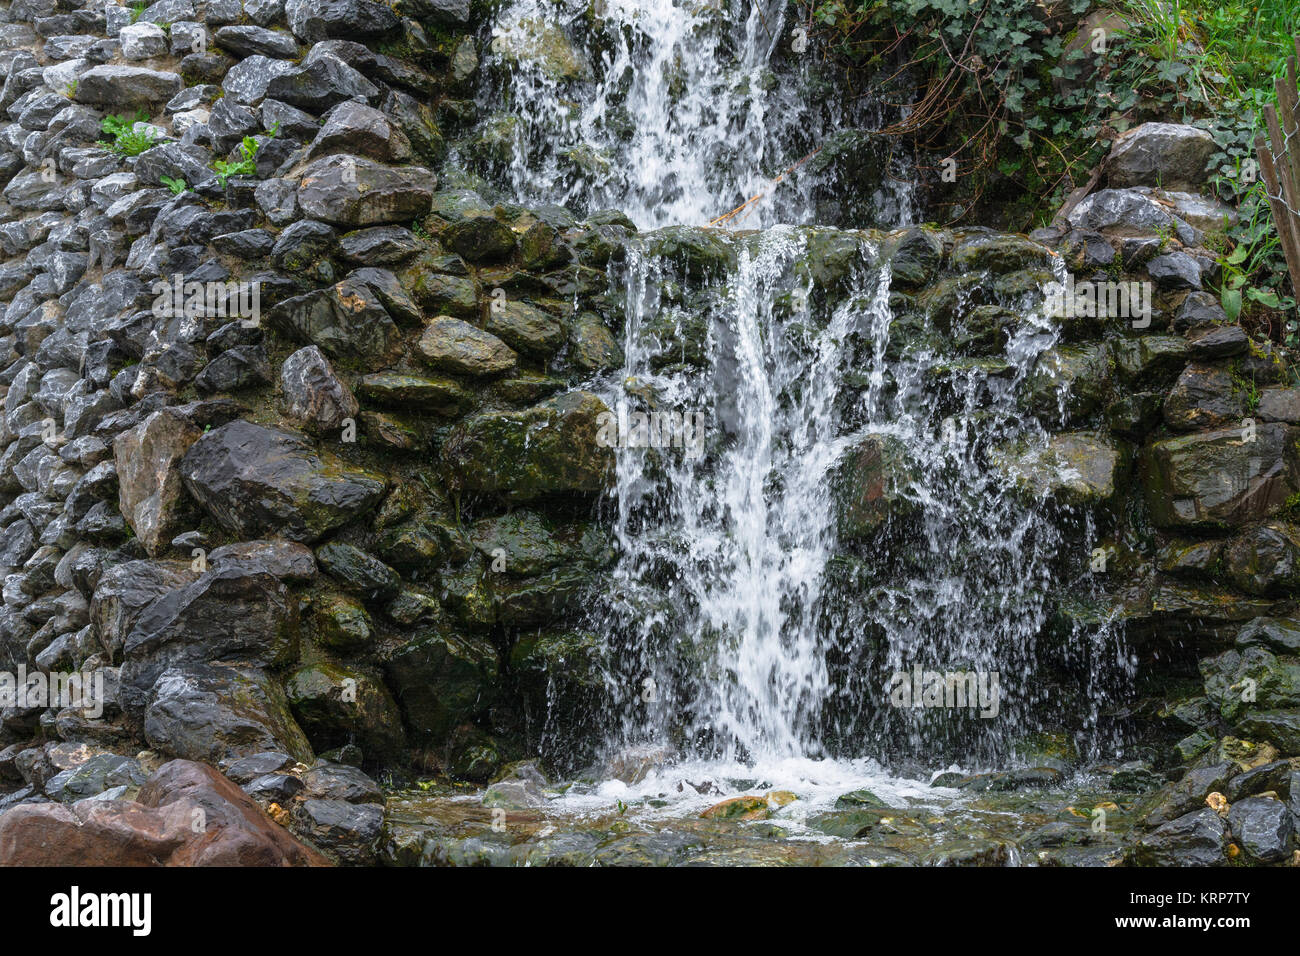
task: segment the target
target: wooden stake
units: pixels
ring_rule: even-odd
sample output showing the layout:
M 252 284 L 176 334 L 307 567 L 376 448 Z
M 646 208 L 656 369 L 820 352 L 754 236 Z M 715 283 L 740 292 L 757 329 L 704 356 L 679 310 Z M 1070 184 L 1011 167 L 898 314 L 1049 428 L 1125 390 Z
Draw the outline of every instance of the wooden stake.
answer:
M 1300 245 L 1295 234 L 1294 221 L 1286 207 L 1278 197 L 1282 195 L 1281 186 L 1271 153 L 1263 135 L 1258 133 L 1255 144 L 1263 178 L 1279 237 L 1292 279 L 1293 288 L 1300 287 Z M 1272 125 L 1276 126 L 1275 116 Z

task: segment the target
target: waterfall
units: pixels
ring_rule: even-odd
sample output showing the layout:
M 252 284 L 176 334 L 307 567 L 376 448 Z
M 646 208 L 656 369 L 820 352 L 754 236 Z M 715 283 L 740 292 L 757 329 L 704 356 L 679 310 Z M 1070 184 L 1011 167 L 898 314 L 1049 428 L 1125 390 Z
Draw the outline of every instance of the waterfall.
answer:
M 1044 502 L 1027 499 L 992 461 L 1001 445 L 1045 443 L 1048 434 L 1019 401 L 1026 376 L 1058 336 L 1037 289 L 1005 298 L 1019 319 L 997 360 L 970 363 L 957 350 L 902 340 L 891 304 L 891 271 L 870 237 L 808 227 L 778 227 L 719 240 L 733 252 L 720 273 L 694 281 L 676 258 L 655 254 L 661 234 L 647 233 L 630 244 L 626 266 L 626 366 L 610 404 L 680 410 L 704 420 L 710 440 L 697 458 L 678 448 L 626 448 L 618 457 L 616 537 L 622 554 L 601 628 L 610 640 L 612 692 L 623 703 L 619 744 L 658 743 L 729 761 L 885 754 L 889 749 L 932 758 L 1006 759 L 1015 734 L 1063 726 L 1064 711 L 1039 672 L 1040 640 L 1051 615 L 1050 591 L 1060 559 L 1085 556 L 1091 544 Z M 836 516 L 835 475 L 863 441 L 888 441 L 913 469 L 896 535 L 881 532 L 865 551 L 842 539 Z M 889 707 L 888 680 L 916 668 L 994 675 L 1000 692 L 994 717 Z M 857 248 L 842 290 L 832 294 L 807 278 L 810 239 L 829 237 Z M 1072 654 L 1100 653 L 1113 642 L 1105 629 L 1069 637 Z M 914 341 L 941 341 L 928 327 Z
M 816 218 L 812 194 L 819 181 L 834 185 L 835 170 L 811 177 L 801 165 L 837 129 L 878 126 L 883 111 L 869 98 L 845 107 L 816 76 L 804 27 L 790 24 L 785 3 L 767 0 L 517 0 L 503 10 L 492 30 L 488 61 L 498 69 L 480 100 L 492 112 L 490 134 L 509 140 L 509 157 L 497 157 L 494 171 L 523 202 L 563 204 L 581 212 L 617 207 L 642 229 L 678 224 L 704 225 L 744 205 L 727 225 L 760 228 L 779 222 L 811 222 Z M 883 177 L 871 192 L 871 204 L 893 220 L 907 221 L 912 211 L 911 187 L 905 179 Z
M 1077 575 L 1092 542 L 1090 524 L 1044 501 L 1028 499 L 993 461 L 1011 443 L 1040 448 L 1049 436 L 1021 399 L 1027 377 L 1058 335 L 1039 286 L 993 296 L 1015 320 L 993 354 L 972 361 L 955 332 L 894 311 L 891 267 L 877 234 L 854 230 L 908 225 L 914 201 L 892 148 L 881 152 L 860 131 L 879 124 L 883 108 L 866 100 L 849 107 L 815 95 L 815 70 L 791 52 L 784 4 L 666 0 L 517 0 L 503 9 L 492 31 L 486 125 L 512 147 L 488 174 L 523 202 L 566 204 L 581 212 L 620 208 L 641 228 L 610 271 L 611 295 L 623 299 L 625 367 L 599 383 L 620 425 L 613 527 L 621 559 L 590 623 L 603 635 L 614 718 L 607 733 L 610 750 L 643 745 L 730 765 L 908 755 L 932 767 L 952 759 L 990 763 L 1011 759 L 1017 735 L 1067 726 L 1074 701 L 1041 669 L 1044 659 L 1091 675 L 1087 692 L 1122 683 L 1127 662 L 1110 629 L 1054 621 L 1051 591 L 1062 575 Z M 864 449 L 902 461 L 909 478 L 897 488 L 899 516 L 863 542 L 844 534 L 839 507 L 844 471 Z M 891 706 L 889 687 L 895 675 L 956 670 L 997 682 L 994 715 Z M 876 179 L 830 161 L 781 179 L 809 153 L 838 141 L 856 158 L 872 157 Z M 756 233 L 697 228 L 744 204 L 727 226 L 761 227 Z M 1082 721 L 1098 725 L 1095 701 Z

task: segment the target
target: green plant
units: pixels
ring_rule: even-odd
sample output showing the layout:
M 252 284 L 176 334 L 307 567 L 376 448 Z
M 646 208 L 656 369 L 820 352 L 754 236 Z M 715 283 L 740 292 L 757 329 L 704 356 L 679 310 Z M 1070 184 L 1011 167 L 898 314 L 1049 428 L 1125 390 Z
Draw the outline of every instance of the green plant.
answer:
M 178 177 L 160 176 L 161 183 L 165 186 L 175 195 L 179 195 L 188 189 L 188 185 L 184 179 Z
M 74 79 L 65 86 L 64 94 L 67 98 L 72 99 L 74 98 L 78 87 L 78 81 Z
M 1272 80 L 1283 75 L 1300 23 L 1295 0 L 1114 0 L 1103 7 L 1117 15 L 1123 27 L 1088 37 L 1082 15 L 1100 6 L 1087 0 L 1032 3 L 1021 0 L 807 0 L 805 19 L 825 56 L 850 77 L 866 77 L 889 94 L 896 78 L 908 78 L 899 100 L 908 104 L 906 115 L 883 130 L 888 134 L 906 136 L 932 157 L 951 157 L 957 164 L 957 186 L 947 188 L 954 217 L 979 215 L 981 223 L 1026 230 L 1053 217 L 1069 192 L 1089 181 L 1119 135 L 1148 119 L 1190 123 L 1208 130 L 1219 148 L 1213 158 L 1219 199 L 1239 205 L 1240 220 L 1224 229 L 1230 241 L 1221 248 L 1228 292 L 1241 292 L 1240 314 L 1247 325 L 1296 345 L 1297 322 L 1280 318 L 1290 302 L 1286 272 L 1256 170 L 1248 171 L 1264 105 L 1273 100 Z M 1234 264 L 1225 259 L 1244 243 L 1248 251 Z
M 1234 369 L 1230 374 L 1234 390 L 1242 394 L 1244 399 L 1247 413 L 1252 415 L 1258 408 L 1261 397 L 1259 389 L 1253 378 L 1242 373 L 1238 369 Z
M 155 142 L 156 130 L 151 126 L 145 125 L 137 131 L 136 125 L 148 121 L 148 114 L 141 110 L 132 117 L 115 114 L 107 115 L 101 122 L 101 130 L 109 139 L 99 141 L 98 145 L 123 156 L 136 156 L 152 147 Z
M 134 24 L 138 22 L 147 8 L 144 2 L 134 4 L 131 8 L 130 24 Z
M 226 188 L 229 177 L 236 175 L 253 175 L 256 170 L 256 159 L 259 149 L 259 145 L 253 136 L 244 136 L 239 148 L 240 158 L 234 161 L 216 160 L 213 164 L 220 186 Z

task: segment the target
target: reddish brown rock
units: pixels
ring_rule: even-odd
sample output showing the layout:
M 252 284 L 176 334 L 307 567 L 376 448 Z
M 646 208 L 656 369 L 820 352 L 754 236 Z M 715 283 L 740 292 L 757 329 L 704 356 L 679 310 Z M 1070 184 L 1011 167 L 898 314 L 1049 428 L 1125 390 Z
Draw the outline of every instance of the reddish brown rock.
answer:
M 329 866 L 328 859 L 302 843 L 268 817 L 249 796 L 211 767 L 191 761 L 174 760 L 161 767 L 142 787 L 136 801 L 84 801 L 73 804 L 21 804 L 0 817 L 0 866 Z

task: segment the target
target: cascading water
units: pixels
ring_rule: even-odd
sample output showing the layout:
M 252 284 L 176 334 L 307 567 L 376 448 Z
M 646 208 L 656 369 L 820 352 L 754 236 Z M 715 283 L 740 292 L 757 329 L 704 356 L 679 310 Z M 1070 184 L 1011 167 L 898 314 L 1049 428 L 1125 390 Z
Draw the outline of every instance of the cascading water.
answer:
M 761 228 L 776 222 L 812 222 L 815 208 L 809 197 L 818 177 L 794 177 L 775 190 L 772 182 L 808 158 L 836 130 L 879 125 L 882 110 L 868 98 L 846 107 L 814 80 L 804 57 L 788 50 L 799 28 L 789 25 L 784 1 L 744 4 L 736 0 L 518 0 L 503 12 L 492 30 L 491 60 L 501 68 L 502 83 L 484 92 L 485 106 L 505 105 L 490 122 L 493 135 L 509 140 L 510 150 L 496 171 L 518 197 L 537 203 L 559 203 L 583 212 L 617 207 L 642 229 L 678 224 L 703 225 L 749 202 L 730 224 Z M 902 178 L 882 177 L 869 202 L 885 221 L 904 221 L 911 215 L 911 189 Z M 834 170 L 826 170 L 821 179 L 834 180 Z
M 1051 586 L 1092 547 L 1087 526 L 1069 531 L 1059 512 L 1023 493 L 996 462 L 1009 446 L 1042 446 L 1047 433 L 1020 400 L 1026 378 L 1056 337 L 1039 285 L 994 297 L 1009 320 L 998 345 L 969 360 L 961 328 L 936 328 L 932 315 L 895 315 L 888 258 L 866 234 L 798 225 L 819 221 L 826 208 L 872 210 L 857 226 L 896 227 L 911 221 L 911 195 L 878 178 L 867 206 L 825 202 L 814 177 L 776 187 L 773 178 L 873 110 L 812 98 L 808 71 L 786 55 L 784 5 L 687 4 L 670 0 L 605 0 L 594 5 L 516 0 L 493 27 L 492 54 L 505 83 L 484 93 L 505 103 L 488 124 L 512 144 L 495 177 L 524 201 L 624 210 L 641 229 L 611 273 L 611 292 L 624 300 L 626 365 L 617 380 L 602 383 L 625 426 L 638 413 L 673 412 L 703 425 L 701 449 L 626 447 L 618 453 L 615 532 L 621 555 L 607 601 L 591 615 L 607 649 L 609 682 L 617 711 L 608 748 L 647 745 L 732 766 L 796 762 L 807 780 L 809 759 L 913 756 L 925 762 L 1006 760 L 1018 733 L 1065 726 L 1068 706 L 1043 660 L 1090 674 L 1099 684 L 1123 682 L 1127 661 L 1109 628 L 1055 627 L 1056 646 L 1041 646 L 1052 625 Z M 905 462 L 897 490 L 901 518 L 864 543 L 845 534 L 840 509 L 842 472 L 868 452 Z M 889 680 L 914 669 L 974 672 L 997 681 L 996 717 L 889 706 Z M 743 234 L 663 227 L 702 226 L 754 196 L 744 222 L 767 230 Z M 843 784 L 842 765 L 825 760 L 817 774 Z M 828 258 L 846 263 L 836 276 L 825 276 Z M 898 160 L 889 151 L 876 155 L 877 168 Z
M 644 653 L 636 664 L 649 675 L 651 724 L 664 724 L 684 709 L 692 715 L 685 735 L 724 754 L 798 756 L 818 749 L 818 716 L 828 688 L 824 641 L 815 624 L 823 574 L 833 548 L 832 516 L 823 488 L 847 441 L 834 410 L 846 372 L 842 344 L 854 327 L 887 314 L 888 276 L 877 268 L 870 291 L 840 305 L 822 328 L 815 328 L 802 284 L 790 308 L 792 270 L 806 242 L 790 227 L 780 227 L 736 242 L 734 270 L 717 283 L 708 302 L 697 302 L 711 317 L 703 367 L 654 371 L 664 345 L 662 316 L 691 305 L 671 303 L 672 266 L 634 246 L 630 252 L 625 380 L 659 404 L 696 414 L 714 440 L 704 456 L 623 454 L 618 464 L 619 516 L 616 530 L 625 558 L 618 569 L 615 585 L 623 621 L 610 625 Z M 673 673 L 684 657 L 697 665 L 684 682 Z
M 1006 759 L 1013 735 L 1065 724 L 1041 669 L 1038 642 L 1052 612 L 1049 593 L 1064 547 L 1085 555 L 1053 510 L 1025 497 L 996 461 L 1001 447 L 1046 442 L 1046 432 L 1019 402 L 1025 378 L 1057 336 L 1037 289 L 1007 299 L 1017 319 L 999 357 L 974 363 L 935 344 L 943 339 L 929 323 L 905 337 L 890 306 L 890 269 L 871 240 L 831 230 L 778 227 L 717 242 L 732 249 L 734 263 L 683 300 L 691 281 L 672 260 L 650 254 L 656 233 L 631 245 L 627 265 L 625 393 L 610 398 L 651 414 L 658 408 L 682 409 L 706 422 L 711 442 L 697 459 L 678 449 L 627 449 L 618 457 L 618 540 L 623 557 L 614 582 L 615 602 L 601 625 L 614 642 L 614 693 L 625 703 L 620 744 L 658 742 L 731 761 L 906 751 L 928 758 Z M 869 553 L 842 538 L 837 508 L 837 476 L 859 450 L 884 445 L 906 464 L 911 478 L 899 488 L 900 536 L 874 539 Z M 992 675 L 997 695 L 994 713 L 967 715 L 889 706 L 888 679 L 916 668 Z M 832 295 L 808 279 L 809 237 L 857 247 L 841 292 Z M 1099 652 L 1114 642 L 1105 628 L 1064 641 L 1072 656 Z M 699 345 L 695 359 L 673 362 Z M 1116 677 L 1114 667 L 1090 669 Z

